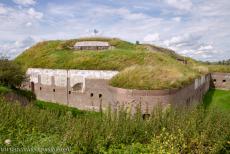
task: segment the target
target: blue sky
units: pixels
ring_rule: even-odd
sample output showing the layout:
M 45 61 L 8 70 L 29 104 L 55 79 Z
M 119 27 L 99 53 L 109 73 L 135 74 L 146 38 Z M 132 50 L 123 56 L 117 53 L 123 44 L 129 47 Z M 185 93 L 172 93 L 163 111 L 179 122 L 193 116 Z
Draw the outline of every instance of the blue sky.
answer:
M 13 58 L 29 47 L 40 41 L 54 39 L 67 39 L 88 36 L 92 36 L 92 29 L 99 29 L 99 36 L 116 37 L 133 42 L 137 40 L 144 43 L 151 43 L 172 49 L 183 55 L 192 57 L 201 60 L 207 60 L 214 61 L 230 58 L 230 0 L 147 0 L 143 1 L 137 0 L 0 0 L 0 55 L 4 55 Z

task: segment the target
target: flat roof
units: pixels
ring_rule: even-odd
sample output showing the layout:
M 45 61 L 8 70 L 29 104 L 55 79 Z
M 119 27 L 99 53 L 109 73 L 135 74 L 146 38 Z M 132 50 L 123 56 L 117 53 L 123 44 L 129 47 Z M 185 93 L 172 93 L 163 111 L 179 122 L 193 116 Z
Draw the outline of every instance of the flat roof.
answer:
M 80 42 L 75 42 L 77 43 L 73 46 L 75 47 L 79 47 L 94 46 L 101 46 L 99 47 L 103 46 L 107 47 L 110 46 L 108 42 L 98 41 L 84 41 Z

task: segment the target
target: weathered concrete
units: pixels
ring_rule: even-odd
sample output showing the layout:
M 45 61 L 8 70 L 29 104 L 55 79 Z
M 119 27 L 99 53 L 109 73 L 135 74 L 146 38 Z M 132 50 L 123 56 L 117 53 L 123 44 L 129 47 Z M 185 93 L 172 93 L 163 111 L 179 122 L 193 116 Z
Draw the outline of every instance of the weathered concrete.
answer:
M 74 44 L 74 49 L 79 50 L 104 50 L 113 48 L 109 45 L 109 44 L 108 42 L 98 41 L 84 41 L 80 42 L 76 42 L 75 46 Z
M 217 73 L 212 73 L 211 77 L 212 77 L 211 87 L 213 88 L 224 89 L 230 90 L 230 73 L 219 73 L 215 72 Z

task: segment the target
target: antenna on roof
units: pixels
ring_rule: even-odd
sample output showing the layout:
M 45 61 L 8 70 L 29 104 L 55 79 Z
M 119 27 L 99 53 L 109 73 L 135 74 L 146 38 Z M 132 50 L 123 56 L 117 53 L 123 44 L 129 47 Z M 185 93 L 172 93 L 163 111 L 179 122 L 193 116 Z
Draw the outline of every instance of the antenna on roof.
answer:
M 100 32 L 96 29 L 94 29 L 93 32 L 95 36 Z

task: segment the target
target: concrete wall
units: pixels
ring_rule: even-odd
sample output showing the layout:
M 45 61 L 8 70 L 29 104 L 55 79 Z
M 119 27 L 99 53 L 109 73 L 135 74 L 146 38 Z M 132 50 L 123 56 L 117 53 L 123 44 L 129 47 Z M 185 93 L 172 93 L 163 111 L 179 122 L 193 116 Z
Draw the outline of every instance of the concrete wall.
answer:
M 212 77 L 211 87 L 213 88 L 224 89 L 230 90 L 230 73 L 212 73 L 211 77 Z
M 100 71 L 78 70 L 65 70 L 33 69 L 29 69 L 27 73 L 30 77 L 30 84 L 26 85 L 27 89 L 33 89 L 38 99 L 51 102 L 64 104 L 72 107 L 76 107 L 80 109 L 89 110 L 93 110 L 98 111 L 102 108 L 106 108 L 110 106 L 114 109 L 120 106 L 124 106 L 131 111 L 135 111 L 137 107 L 141 107 L 143 113 L 147 114 L 151 112 L 154 107 L 158 104 L 165 106 L 170 105 L 188 105 L 194 102 L 200 102 L 203 96 L 209 88 L 211 75 L 203 76 L 195 80 L 189 85 L 179 89 L 153 90 L 130 90 L 108 86 L 108 80 L 118 73 L 117 71 Z M 81 89 L 78 90 L 74 89 L 75 85 L 82 82 Z M 34 89 L 32 87 L 34 83 Z

